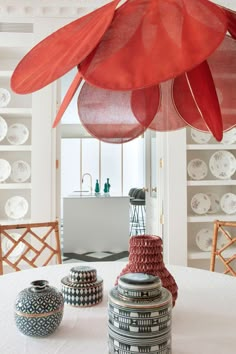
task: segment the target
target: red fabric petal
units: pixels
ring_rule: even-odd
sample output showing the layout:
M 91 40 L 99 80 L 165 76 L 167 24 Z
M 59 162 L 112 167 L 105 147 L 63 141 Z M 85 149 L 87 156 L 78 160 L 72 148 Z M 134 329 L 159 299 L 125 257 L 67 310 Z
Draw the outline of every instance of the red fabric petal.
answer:
M 213 77 L 220 106 L 223 123 L 223 130 L 226 131 L 236 125 L 236 98 L 235 93 L 236 79 L 235 75 L 236 71 L 236 42 L 231 38 L 227 36 L 219 47 L 208 59 L 208 63 Z M 176 108 L 180 115 L 187 123 L 189 125 L 199 130 L 209 132 L 209 130 L 197 107 L 189 89 L 189 87 L 185 75 L 182 75 L 174 80 L 173 92 L 173 96 Z M 211 109 L 210 101 L 205 97 L 203 91 L 201 95 L 205 102 L 205 106 L 209 105 L 208 109 Z M 212 123 L 214 126 L 215 120 L 214 115 Z
M 57 79 L 76 66 L 90 53 L 97 44 L 110 24 L 114 14 L 115 9 L 120 0 L 115 0 L 89 14 L 84 16 L 61 28 L 46 38 L 38 44 L 23 58 L 14 71 L 11 81 L 11 86 L 13 91 L 23 94 L 35 91 L 43 87 Z
M 230 9 L 222 7 L 224 10 L 227 16 L 228 24 L 228 31 L 235 40 L 236 38 L 236 12 Z
M 134 114 L 136 118 L 144 127 L 148 127 L 159 109 L 160 103 L 160 91 L 159 86 L 153 86 L 148 88 L 136 90 L 132 92 L 131 97 L 131 105 L 132 111 Z
M 136 90 L 132 92 L 131 101 L 131 106 L 135 116 L 141 124 L 153 130 L 160 131 L 170 131 L 177 130 L 186 126 L 186 122 L 180 117 L 173 104 L 172 95 L 172 87 L 173 81 L 169 80 L 157 86 L 153 86 L 149 88 L 144 89 Z
M 81 89 L 78 99 L 78 110 L 80 119 L 86 130 L 93 136 L 104 142 L 115 143 L 124 143 L 132 140 L 142 134 L 143 134 L 146 128 L 138 122 L 133 113 L 131 107 L 131 91 L 114 91 L 106 90 L 94 87 L 86 83 L 84 83 Z
M 81 74 L 78 72 L 75 77 L 66 94 L 63 100 L 56 117 L 53 124 L 53 128 L 57 126 L 67 108 L 70 103 L 80 84 L 82 80 Z
M 212 133 L 216 140 L 221 141 L 223 136 L 223 125 L 220 108 L 216 91 L 213 79 L 208 65 L 206 61 L 205 61 L 192 70 L 186 73 L 186 76 L 190 90 L 196 105 L 198 109 L 200 114 L 204 120 L 207 126 Z
M 227 29 L 227 22 L 226 13 L 218 6 L 206 0 L 174 0 L 170 1 L 160 0 L 129 0 L 116 10 L 111 24 L 98 45 L 80 65 L 80 70 L 85 80 L 96 86 L 108 89 L 119 90 L 132 90 L 155 85 L 161 82 L 177 76 L 201 63 L 221 44 Z
M 228 21 L 228 30 L 231 35 L 235 40 L 236 38 L 236 12 L 228 9 L 226 10 Z

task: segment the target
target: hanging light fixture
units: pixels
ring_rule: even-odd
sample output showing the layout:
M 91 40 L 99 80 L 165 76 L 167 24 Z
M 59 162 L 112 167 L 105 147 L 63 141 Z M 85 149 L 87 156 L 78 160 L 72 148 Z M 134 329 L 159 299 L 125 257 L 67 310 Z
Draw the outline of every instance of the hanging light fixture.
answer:
M 219 142 L 224 131 L 236 125 L 236 115 L 229 115 L 229 110 L 224 108 L 224 104 L 229 104 L 231 109 L 236 109 L 235 100 L 229 92 L 234 84 L 225 78 L 235 72 L 236 52 L 236 13 L 206 0 L 128 0 L 121 5 L 119 0 L 115 0 L 63 27 L 47 37 L 32 49 L 17 66 L 11 78 L 11 86 L 14 91 L 21 94 L 34 92 L 54 81 L 77 65 L 78 71 L 61 105 L 53 126 L 57 125 L 79 86 L 83 85 L 78 98 L 78 111 L 82 123 L 91 134 L 101 140 L 116 143 L 126 142 L 137 137 L 148 128 L 160 131 L 176 130 L 189 125 L 203 131 L 210 131 Z

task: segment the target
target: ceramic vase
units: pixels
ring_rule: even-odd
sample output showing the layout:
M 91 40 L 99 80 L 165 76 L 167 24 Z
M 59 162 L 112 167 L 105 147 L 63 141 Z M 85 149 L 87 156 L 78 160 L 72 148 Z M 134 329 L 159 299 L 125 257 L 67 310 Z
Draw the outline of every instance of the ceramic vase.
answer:
M 77 307 L 88 307 L 93 306 L 98 304 L 102 301 L 103 297 L 103 281 L 101 277 L 97 276 L 97 272 L 95 268 L 88 266 L 79 266 L 71 268 L 69 275 L 61 279 L 62 291 L 64 298 L 64 302 L 69 305 Z
M 30 287 L 23 290 L 19 293 L 15 301 L 14 312 L 15 322 L 18 329 L 24 334 L 30 336 L 37 336 L 41 337 L 50 335 L 57 329 L 61 322 L 63 316 L 64 302 L 62 293 L 56 288 L 49 286 L 48 281 L 44 280 L 37 280 L 32 282 Z
M 169 290 L 172 293 L 173 307 L 177 298 L 178 292 L 178 287 L 173 277 L 170 273 L 166 268 L 163 259 L 162 250 L 163 252 L 162 244 L 162 240 L 159 236 L 147 235 L 138 235 L 136 236 L 131 236 L 129 243 L 129 258 L 128 263 L 117 278 L 115 283 L 117 284 L 119 277 L 124 274 L 129 273 L 144 273 L 157 276 L 161 279 L 163 287 Z
M 167 354 L 171 354 L 171 326 L 172 304 L 172 295 L 168 290 L 162 287 L 160 278 L 148 274 L 140 273 L 127 273 L 119 278 L 118 285 L 111 289 L 108 299 L 108 313 L 109 317 L 108 328 L 108 345 L 110 354 L 125 354 L 142 353 Z

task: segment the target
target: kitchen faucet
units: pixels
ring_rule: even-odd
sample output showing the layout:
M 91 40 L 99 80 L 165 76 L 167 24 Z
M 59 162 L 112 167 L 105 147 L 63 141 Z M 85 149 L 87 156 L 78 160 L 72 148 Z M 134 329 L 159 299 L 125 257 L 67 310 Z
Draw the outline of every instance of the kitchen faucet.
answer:
M 84 173 L 82 176 L 82 185 L 84 181 L 84 178 L 86 175 L 90 177 L 90 192 L 92 193 L 93 188 L 92 181 L 92 177 L 90 173 Z

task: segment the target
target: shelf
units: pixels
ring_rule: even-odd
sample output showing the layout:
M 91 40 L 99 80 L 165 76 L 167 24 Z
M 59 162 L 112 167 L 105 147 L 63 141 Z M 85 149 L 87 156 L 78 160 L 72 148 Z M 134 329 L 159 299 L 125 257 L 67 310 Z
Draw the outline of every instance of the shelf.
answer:
M 31 118 L 32 114 L 32 108 L 11 108 L 5 107 L 7 108 L 0 108 L 0 115 L 4 115 L 5 118 L 21 118 L 19 117 L 26 118 Z
M 223 186 L 236 185 L 236 180 L 190 180 L 192 181 L 187 181 L 187 186 Z
M 13 189 L 31 189 L 32 187 L 31 183 L 9 183 L 5 182 L 7 183 L 0 183 L 0 189 L 5 189 L 3 190 L 8 189 L 6 190 L 10 189 L 12 190 Z
M 0 70 L 0 77 L 3 78 L 3 77 L 10 78 L 12 76 L 13 72 L 12 70 Z
M 0 224 L 2 225 L 11 224 L 9 225 L 15 224 L 30 223 L 32 222 L 31 219 L 9 219 L 5 218 L 7 219 L 0 219 Z
M 197 251 L 189 251 L 188 254 L 188 259 L 190 260 L 194 260 L 209 259 L 210 261 L 211 256 L 211 252 Z M 223 253 L 224 257 L 228 257 L 232 256 L 232 253 L 236 253 L 236 248 L 232 249 L 232 248 L 229 250 L 225 250 Z
M 1 33 L 0 34 L 0 46 L 6 48 L 12 48 L 10 47 L 17 48 L 25 48 L 25 50 L 29 50 L 32 46 L 33 42 L 33 33 L 25 33 L 7 32 L 3 32 Z
M 216 220 L 233 221 L 235 221 L 236 217 L 236 214 L 229 215 L 223 214 L 214 214 L 210 215 L 206 214 L 208 215 L 200 215 L 188 216 L 187 218 L 187 222 L 191 223 L 204 222 L 208 223 L 209 222 L 213 222 Z
M 30 145 L 0 145 L 0 151 L 32 151 L 32 146 Z
M 187 150 L 221 150 L 236 150 L 236 144 L 230 144 L 232 145 L 224 144 L 192 144 L 188 144 L 186 148 L 187 148 Z

